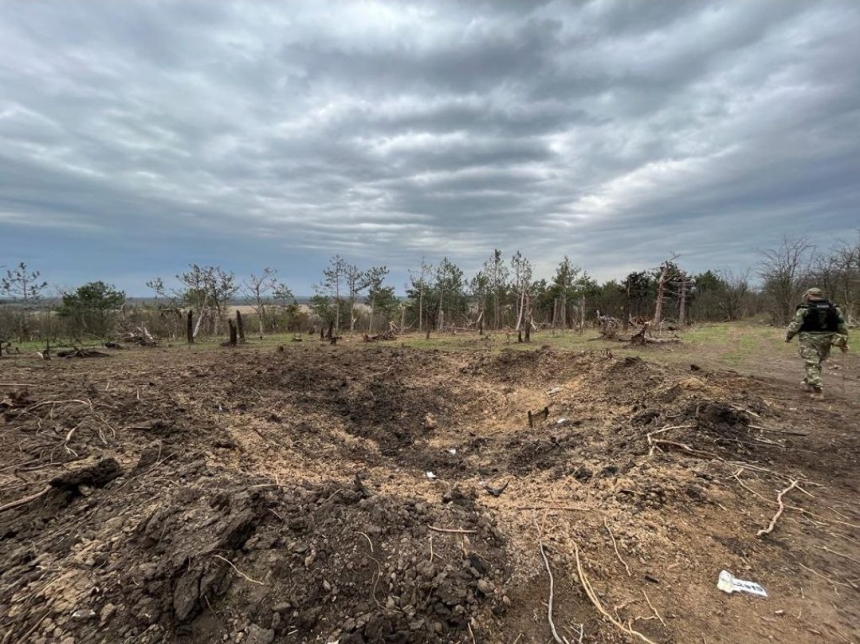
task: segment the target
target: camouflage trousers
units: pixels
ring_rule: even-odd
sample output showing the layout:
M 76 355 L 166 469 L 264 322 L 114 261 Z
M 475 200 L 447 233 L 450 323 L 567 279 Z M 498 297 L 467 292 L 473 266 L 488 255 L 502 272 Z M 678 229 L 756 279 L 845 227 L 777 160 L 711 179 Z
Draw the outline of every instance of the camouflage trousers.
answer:
M 822 370 L 822 363 L 829 357 L 831 348 L 835 335 L 831 333 L 801 333 L 799 337 L 799 355 L 804 360 L 806 376 L 804 380 L 808 385 L 818 388 L 822 386 L 821 374 Z

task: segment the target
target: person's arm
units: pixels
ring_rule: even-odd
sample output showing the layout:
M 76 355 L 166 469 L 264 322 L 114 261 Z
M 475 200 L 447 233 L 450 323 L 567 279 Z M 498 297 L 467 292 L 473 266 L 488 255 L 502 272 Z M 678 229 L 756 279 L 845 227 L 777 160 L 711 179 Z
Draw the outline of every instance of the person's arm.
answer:
M 794 319 L 789 324 L 786 330 L 785 341 L 790 342 L 793 337 L 799 332 L 803 324 L 807 309 L 806 307 L 802 306 L 797 309 Z
M 835 307 L 837 316 L 837 321 L 838 325 L 837 330 L 837 340 L 833 343 L 837 346 L 844 352 L 848 351 L 848 327 L 843 315 L 839 307 Z

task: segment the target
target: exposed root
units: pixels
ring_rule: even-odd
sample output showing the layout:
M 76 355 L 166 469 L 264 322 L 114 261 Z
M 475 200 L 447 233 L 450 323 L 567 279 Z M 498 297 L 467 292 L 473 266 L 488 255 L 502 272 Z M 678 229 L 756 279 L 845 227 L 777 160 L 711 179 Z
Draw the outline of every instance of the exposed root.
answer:
M 478 531 L 474 530 L 460 529 L 452 529 L 442 528 L 430 525 L 428 529 L 433 531 L 442 533 L 459 534 L 474 534 Z
M 621 631 L 639 638 L 639 639 L 647 644 L 655 644 L 655 642 L 631 627 L 622 623 L 614 618 L 604 609 L 583 570 L 580 558 L 579 549 L 577 543 L 573 542 L 578 574 L 580 582 L 588 597 L 591 602 L 600 613 Z
M 0 513 L 25 505 L 44 496 L 52 489 L 51 486 L 47 486 L 46 488 L 35 494 L 17 500 L 4 505 L 0 507 Z
M 624 566 L 626 570 L 628 577 L 632 576 L 629 566 L 620 555 L 615 538 L 608 524 L 604 518 L 604 525 L 611 538 L 614 550 L 616 555 L 618 559 Z
M 779 518 L 782 514 L 785 508 L 782 499 L 785 494 L 798 485 L 798 480 L 793 480 L 790 486 L 782 490 L 778 493 L 777 500 L 779 507 L 768 527 L 757 532 L 757 536 L 760 537 L 772 532 Z
M 666 627 L 666 624 L 661 615 L 653 605 L 644 589 L 642 589 L 642 593 L 648 605 L 651 609 L 654 614 L 664 627 Z
M 374 548 L 372 542 L 370 538 L 366 533 L 359 531 L 357 533 L 365 537 L 369 545 L 371 553 L 374 553 Z M 432 548 L 432 543 L 431 545 L 431 550 Z
M 225 562 L 239 575 L 245 579 L 250 582 L 259 585 L 264 586 L 267 585 L 263 582 L 255 580 L 240 571 L 232 562 L 225 558 L 217 554 L 215 554 L 212 556 Z

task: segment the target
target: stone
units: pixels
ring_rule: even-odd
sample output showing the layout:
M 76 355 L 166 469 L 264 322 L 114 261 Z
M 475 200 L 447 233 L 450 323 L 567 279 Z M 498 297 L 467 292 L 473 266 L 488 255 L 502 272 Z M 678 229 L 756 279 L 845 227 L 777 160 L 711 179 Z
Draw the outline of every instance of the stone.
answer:
M 275 631 L 272 629 L 264 629 L 255 624 L 251 624 L 248 628 L 246 639 L 246 644 L 271 644 L 275 638 Z

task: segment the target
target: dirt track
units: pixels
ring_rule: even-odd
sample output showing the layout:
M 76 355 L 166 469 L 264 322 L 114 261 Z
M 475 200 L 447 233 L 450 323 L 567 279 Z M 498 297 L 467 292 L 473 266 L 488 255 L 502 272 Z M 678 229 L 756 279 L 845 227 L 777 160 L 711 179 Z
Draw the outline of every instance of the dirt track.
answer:
M 607 352 L 569 353 L 553 350 L 443 353 L 390 346 L 305 345 L 280 352 L 250 348 L 196 352 L 162 349 L 119 352 L 107 359 L 4 362 L 4 386 L 0 505 L 48 489 L 42 497 L 0 515 L 0 642 L 293 642 L 548 642 L 552 636 L 547 618 L 549 582 L 538 544 L 542 540 L 554 578 L 554 624 L 571 643 L 582 624 L 585 642 L 643 641 L 603 619 L 582 590 L 575 553 L 603 608 L 620 624 L 655 642 L 860 642 L 860 496 L 858 407 L 838 398 L 810 404 L 797 389 L 780 380 L 663 367 Z M 724 594 L 715 588 L 721 568 L 765 586 L 770 598 Z M 785 495 L 786 508 L 771 534 L 757 537 L 776 512 L 776 493 L 794 480 L 802 483 Z M 80 476 L 71 474 L 110 457 L 123 469 Z M 527 412 L 550 411 L 528 427 Z M 497 498 L 486 490 L 506 487 Z

